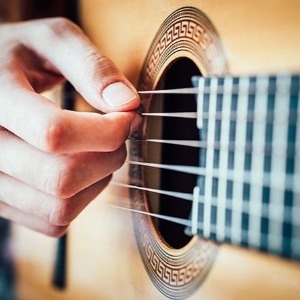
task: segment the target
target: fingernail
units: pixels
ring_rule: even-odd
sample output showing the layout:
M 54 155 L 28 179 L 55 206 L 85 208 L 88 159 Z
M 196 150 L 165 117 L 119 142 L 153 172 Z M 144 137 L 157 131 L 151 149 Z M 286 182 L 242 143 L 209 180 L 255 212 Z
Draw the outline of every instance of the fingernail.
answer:
M 102 95 L 105 102 L 110 106 L 115 106 L 113 107 L 125 105 L 133 100 L 137 97 L 133 90 L 128 87 L 128 86 L 121 82 L 116 82 L 109 85 L 103 90 Z
M 130 136 L 137 131 L 137 130 L 141 124 L 142 120 L 141 116 L 137 114 L 136 114 L 131 123 L 130 132 L 129 136 Z

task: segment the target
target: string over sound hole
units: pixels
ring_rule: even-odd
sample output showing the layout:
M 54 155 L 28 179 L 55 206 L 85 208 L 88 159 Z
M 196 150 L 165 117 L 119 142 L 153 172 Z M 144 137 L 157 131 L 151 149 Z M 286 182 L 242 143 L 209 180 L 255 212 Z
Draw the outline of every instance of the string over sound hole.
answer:
M 199 160 L 199 148 L 183 145 L 175 141 L 198 141 L 199 137 L 198 130 L 196 124 L 196 119 L 192 118 L 173 117 L 163 116 L 160 120 L 158 116 L 149 118 L 146 139 L 159 139 L 163 143 L 147 143 L 146 160 L 147 161 L 163 164 L 189 166 L 198 166 Z M 155 170 L 146 170 L 146 180 L 147 184 L 164 191 L 172 191 L 191 194 L 197 181 L 197 176 L 176 171 L 161 169 Z M 198 69 L 190 59 L 186 58 L 180 58 L 171 64 L 159 81 L 157 88 L 162 89 L 182 88 L 191 86 L 191 77 L 200 73 Z M 150 113 L 161 113 L 196 112 L 196 100 L 195 95 L 188 95 L 172 94 L 170 95 L 157 95 L 153 97 L 150 107 Z M 149 193 L 149 200 L 151 209 L 160 214 L 179 218 L 188 219 L 191 211 L 191 201 L 188 201 L 174 197 L 162 194 L 158 196 Z M 175 248 L 180 248 L 184 246 L 189 242 L 191 237 L 185 234 L 185 226 L 164 220 L 153 220 L 159 232 L 168 244 Z M 167 141 L 174 141 L 170 143 Z M 152 180 L 155 178 L 156 182 Z

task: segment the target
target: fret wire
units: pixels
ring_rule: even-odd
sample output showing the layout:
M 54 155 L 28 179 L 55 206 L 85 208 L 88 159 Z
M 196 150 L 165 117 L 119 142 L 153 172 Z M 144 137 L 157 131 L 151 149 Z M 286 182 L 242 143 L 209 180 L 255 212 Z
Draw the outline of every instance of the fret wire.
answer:
M 204 204 L 203 223 L 204 228 L 203 231 L 203 236 L 208 238 L 210 236 L 211 214 L 211 207 L 210 202 L 212 191 L 212 182 L 213 178 L 205 175 L 204 196 L 206 200 Z M 210 84 L 211 88 L 211 92 L 207 102 L 209 106 L 209 113 L 213 113 L 216 112 L 216 104 L 217 96 L 216 92 L 218 83 L 216 78 L 212 78 Z M 215 128 L 215 121 L 210 121 L 212 122 L 208 122 L 207 131 L 207 143 L 209 144 L 214 142 Z M 214 151 L 206 151 L 206 155 L 205 162 L 206 160 L 205 172 L 210 173 L 213 168 L 213 161 Z
M 244 183 L 251 183 L 250 179 L 251 173 L 247 171 L 245 172 L 240 172 L 233 174 L 233 170 L 230 170 L 229 169 L 225 179 L 222 174 L 218 174 L 218 170 L 214 168 L 211 172 L 206 172 L 206 169 L 202 167 L 187 166 L 179 165 L 170 165 L 166 164 L 150 163 L 137 161 L 127 160 L 126 163 L 128 164 L 165 169 L 173 171 L 181 172 L 198 175 L 205 176 L 209 176 L 230 180 L 237 182 Z M 296 193 L 300 194 L 300 188 L 299 184 L 293 187 L 293 180 L 300 182 L 300 174 L 289 175 L 289 174 L 285 176 L 285 173 L 276 173 L 272 175 L 275 179 L 275 177 L 280 179 L 283 175 L 287 178 L 285 189 L 288 190 L 292 190 Z M 278 185 L 274 184 L 275 185 L 271 185 L 270 174 L 264 174 L 263 180 L 259 181 L 255 178 L 253 178 L 253 185 L 265 186 L 269 186 L 274 190 L 278 189 Z M 244 179 L 240 179 L 243 177 L 244 175 Z
M 276 222 L 282 222 L 282 219 L 277 219 L 276 216 L 269 216 L 269 209 L 284 210 L 284 221 L 290 221 L 289 217 L 293 212 L 298 216 L 300 215 L 300 203 L 298 206 L 288 207 L 289 206 L 278 207 L 278 204 L 274 203 L 267 204 L 265 203 L 261 203 L 261 211 L 251 210 L 250 206 L 250 202 L 246 201 L 242 201 L 242 211 L 251 217 L 262 217 L 269 218 Z M 110 184 L 122 188 L 135 189 L 147 192 L 165 195 L 187 201 L 193 201 L 193 193 L 186 193 L 167 190 L 156 189 L 147 187 L 139 186 L 112 181 Z M 236 207 L 230 201 L 226 201 L 226 197 L 216 197 L 212 196 L 211 198 L 210 205 L 216 208 L 218 213 L 220 211 L 230 210 L 234 212 L 237 211 Z M 300 217 L 297 218 L 292 221 L 293 226 L 296 226 L 300 228 Z M 208 201 L 206 201 L 205 197 L 199 197 L 198 202 L 204 205 Z M 130 198 L 126 198 L 126 202 L 130 201 Z M 226 223 L 224 222 L 222 226 L 223 229 Z M 300 236 L 300 232 L 298 236 Z M 218 234 L 218 227 L 217 232 Z
M 275 98 L 273 132 L 273 137 L 272 142 L 278 139 L 282 142 L 281 148 L 286 151 L 286 147 L 288 137 L 287 134 L 287 128 L 277 123 L 277 120 L 283 116 L 288 118 L 288 114 L 285 109 L 290 98 L 289 94 L 290 84 L 290 78 L 285 78 L 278 81 L 276 85 L 277 91 Z M 272 202 L 278 203 L 282 205 L 284 200 L 285 183 L 286 179 L 285 173 L 286 167 L 286 160 L 282 159 L 272 159 L 271 166 L 270 181 L 272 185 L 277 185 L 279 189 L 270 189 L 270 198 Z M 281 247 L 282 249 L 282 239 L 280 238 L 283 230 L 282 224 L 275 223 L 271 221 L 269 224 L 269 233 L 272 233 L 268 239 L 268 248 L 272 250 Z M 269 210 L 269 215 L 277 215 L 279 218 L 282 214 L 282 211 L 280 209 L 276 210 L 272 209 L 274 210 Z M 283 174 L 280 180 L 274 174 L 279 172 Z M 278 239 L 271 238 L 274 235 L 278 235 L 279 237 Z
M 254 233 L 261 232 L 261 217 L 267 217 L 269 211 L 265 211 L 267 207 L 263 209 L 262 196 L 262 186 L 254 185 L 250 183 L 251 187 L 249 203 L 249 243 L 257 248 L 260 244 L 261 235 Z M 268 83 L 269 83 L 267 78 L 262 78 L 257 84 L 257 92 L 255 104 L 255 110 L 260 112 L 265 113 L 267 109 L 266 100 L 268 95 L 264 92 L 268 87 Z M 251 181 L 252 182 L 254 176 L 257 180 L 262 181 L 264 172 L 263 167 L 264 157 L 260 155 L 252 155 L 252 165 L 251 167 L 254 172 L 252 172 Z M 253 143 L 256 145 L 265 143 L 265 135 L 266 122 L 254 122 L 253 135 Z M 257 212 L 257 216 L 255 216 L 255 212 Z
M 227 183 L 228 156 L 228 148 L 222 148 L 221 146 L 220 151 L 218 177 L 222 178 L 219 178 L 218 195 L 226 195 Z M 218 197 L 217 223 L 216 228 L 216 237 L 218 241 L 223 241 L 225 237 L 226 217 L 226 197 Z M 226 77 L 224 81 L 224 86 L 226 93 L 223 100 L 222 114 L 230 114 L 231 95 L 230 92 L 232 89 L 232 78 Z M 221 127 L 220 144 L 223 144 L 229 140 L 229 130 L 230 124 L 229 120 L 222 120 Z
M 205 141 L 207 141 L 207 136 L 208 120 L 201 118 L 201 114 L 210 112 L 209 111 L 209 103 L 207 99 L 207 95 L 202 94 L 204 93 L 199 93 L 197 97 L 197 102 L 196 100 L 197 108 L 197 120 L 196 125 L 199 130 L 199 136 L 200 140 Z M 199 196 L 199 200 L 205 193 L 205 177 L 198 174 L 197 179 L 197 185 L 199 188 L 200 195 Z M 199 167 L 205 168 L 206 166 L 206 149 L 201 150 L 203 151 L 199 151 Z M 210 79 L 206 80 L 205 79 L 200 77 L 198 81 L 198 86 L 199 90 L 200 90 L 205 87 L 205 81 L 208 85 Z M 199 222 L 203 221 L 203 215 L 199 214 L 198 219 Z
M 293 238 L 291 244 L 292 251 L 293 255 L 299 255 L 300 251 L 300 227 L 294 227 L 292 230 L 292 236 Z M 295 158 L 295 162 L 294 173 L 296 174 L 300 174 L 300 159 Z M 296 207 L 300 206 L 300 195 L 295 194 L 293 200 L 293 206 L 297 206 Z M 298 211 L 292 210 L 292 215 L 291 213 L 292 218 L 292 222 L 296 221 L 300 219 L 300 217 L 299 219 L 300 214 L 296 212 Z M 296 129 L 296 141 L 300 141 L 300 129 L 298 126 Z M 299 181 L 295 177 L 293 181 L 293 186 L 294 188 L 299 185 Z M 298 79 L 298 87 L 300 87 L 300 76 Z M 298 101 L 298 105 L 297 109 L 298 111 L 300 110 L 299 103 Z M 299 90 L 298 99 L 300 99 L 300 88 Z M 296 153 L 300 152 L 298 148 Z
M 242 178 L 244 177 L 245 155 L 243 152 L 236 151 L 234 154 L 233 182 L 233 188 L 232 203 L 236 210 L 235 213 L 232 214 L 231 219 L 232 224 L 231 225 L 232 230 L 231 235 L 231 239 L 234 244 L 240 244 L 242 237 L 241 230 L 242 232 L 242 201 L 239 200 L 243 198 L 243 188 L 244 180 L 236 181 L 237 177 Z M 237 109 L 236 113 L 245 116 L 247 115 L 248 94 L 249 86 L 249 78 L 246 77 L 239 80 L 240 93 L 239 93 L 237 101 Z M 246 122 L 240 124 L 236 124 L 235 143 L 241 145 L 242 148 L 246 143 Z

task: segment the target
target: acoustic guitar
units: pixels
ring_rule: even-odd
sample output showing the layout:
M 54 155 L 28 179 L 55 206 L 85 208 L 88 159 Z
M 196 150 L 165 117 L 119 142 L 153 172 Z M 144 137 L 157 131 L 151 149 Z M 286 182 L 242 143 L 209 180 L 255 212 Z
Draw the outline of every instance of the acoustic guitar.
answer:
M 81 22 L 84 30 L 90 37 L 121 69 L 141 93 L 142 105 L 139 111 L 143 118 L 141 129 L 128 140 L 128 157 L 122 169 L 115 174 L 109 187 L 74 221 L 68 233 L 67 284 L 62 291 L 51 284 L 57 241 L 15 225 L 13 229 L 12 244 L 15 256 L 18 299 L 282 299 L 300 299 L 300 155 L 299 141 L 300 41 L 300 0 L 234 1 L 183 0 L 179 1 L 117 1 L 85 0 L 80 2 Z M 77 99 L 76 110 L 91 110 L 82 99 Z

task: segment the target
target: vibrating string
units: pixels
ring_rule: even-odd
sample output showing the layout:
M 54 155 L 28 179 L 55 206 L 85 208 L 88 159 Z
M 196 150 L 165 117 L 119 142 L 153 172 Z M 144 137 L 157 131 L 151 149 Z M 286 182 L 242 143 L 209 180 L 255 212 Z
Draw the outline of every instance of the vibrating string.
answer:
M 287 143 L 287 149 L 282 149 L 280 142 L 276 143 L 267 142 L 263 144 L 247 142 L 243 145 L 233 142 L 226 143 L 222 142 L 217 142 L 209 143 L 205 141 L 193 140 L 177 140 L 155 139 L 142 139 L 130 138 L 130 142 L 149 143 L 169 144 L 179 146 L 193 147 L 198 148 L 210 150 L 224 150 L 256 154 L 263 154 L 267 156 L 275 156 L 281 158 L 298 158 L 297 150 L 300 146 L 299 144 Z M 297 149 L 292 149 L 295 147 Z
M 249 88 L 245 89 L 239 84 L 232 84 L 230 88 L 223 84 L 219 84 L 217 89 L 206 86 L 204 88 L 198 87 L 191 87 L 168 89 L 158 90 L 138 90 L 137 93 L 142 97 L 152 95 L 187 95 L 194 95 L 196 96 L 200 94 L 209 95 L 213 93 L 222 96 L 237 96 L 241 95 L 256 96 L 269 96 L 273 97 L 277 95 L 282 91 L 275 86 L 277 85 L 271 83 L 269 87 L 262 88 L 257 84 L 250 82 Z M 288 95 L 292 97 L 299 97 L 299 92 L 297 88 L 289 90 Z M 72 92 L 67 92 L 63 94 L 68 98 L 68 96 L 73 96 Z M 285 94 L 282 95 L 285 96 Z
M 219 203 L 217 197 L 211 196 L 209 202 L 205 202 L 205 197 L 199 197 L 199 203 L 203 204 L 207 203 L 218 208 L 229 210 L 234 213 L 242 213 L 247 214 L 254 217 L 258 217 L 267 218 L 275 222 L 283 222 L 283 220 L 288 219 L 291 214 L 300 215 L 300 207 L 283 207 L 275 203 L 260 203 L 260 209 L 252 211 L 250 205 L 249 201 L 243 201 L 242 206 L 239 210 L 229 202 Z M 147 192 L 170 196 L 176 198 L 189 201 L 193 201 L 193 194 L 186 193 L 166 190 L 157 189 L 140 186 L 133 185 L 119 182 L 115 181 L 112 181 L 111 184 L 118 187 L 144 191 Z M 279 217 L 275 215 L 269 215 L 269 210 L 284 211 L 284 216 L 279 219 Z M 130 203 L 132 199 L 123 197 L 123 199 L 126 203 Z M 295 220 L 294 224 L 300 226 L 300 218 Z M 163 216 L 163 218 L 172 218 L 168 216 Z M 168 220 L 172 222 L 172 219 Z
M 209 95 L 213 93 L 221 95 L 240 95 L 259 96 L 263 95 L 274 96 L 281 92 L 281 89 L 277 87 L 275 83 L 270 82 L 268 86 L 264 87 L 260 87 L 259 82 L 250 82 L 248 88 L 244 89 L 241 85 L 237 83 L 233 83 L 229 89 L 227 86 L 220 83 L 217 88 L 212 89 L 211 86 L 197 87 L 193 87 L 170 89 L 161 90 L 137 91 L 141 95 L 164 94 L 179 94 L 186 95 L 190 94 L 195 95 L 201 94 L 205 95 Z M 292 89 L 288 92 L 290 96 L 299 96 L 299 92 L 298 89 Z
M 251 205 L 249 202 L 243 201 L 242 206 L 240 209 L 237 208 L 232 205 L 231 201 L 226 201 L 222 203 L 219 203 L 219 199 L 216 197 L 210 197 L 209 204 L 224 210 L 229 210 L 234 213 L 240 213 L 242 212 L 252 217 L 267 218 L 275 222 L 283 222 L 283 220 L 287 220 L 292 213 L 296 215 L 300 215 L 300 207 L 283 207 L 275 203 L 260 203 L 260 210 L 252 211 L 249 205 Z M 156 194 L 165 195 L 183 200 L 189 201 L 193 201 L 193 194 L 172 191 L 157 189 L 134 185 L 119 182 L 115 181 L 112 181 L 111 184 L 118 187 L 123 188 L 134 190 L 140 190 L 145 192 L 156 193 Z M 269 210 L 273 210 L 284 211 L 284 215 L 281 221 L 273 215 L 269 215 Z M 198 203 L 205 204 L 205 200 L 204 197 L 199 197 Z M 131 203 L 131 199 L 122 197 L 126 204 Z M 296 219 L 294 224 L 300 226 L 300 219 Z M 173 217 L 161 215 L 164 218 L 171 218 Z M 155 216 L 158 217 L 158 215 Z
M 192 220 L 176 217 L 159 214 L 154 213 L 142 210 L 130 208 L 131 207 L 122 206 L 119 204 L 115 204 L 105 203 L 103 202 L 104 205 L 106 205 L 115 209 L 127 211 L 132 213 L 136 213 L 156 218 L 185 226 L 190 227 L 192 226 Z M 279 237 L 279 235 L 275 235 L 271 233 L 257 232 L 251 232 L 251 234 L 258 234 L 264 239 L 271 238 L 275 239 Z M 222 227 L 225 231 L 225 239 L 231 237 L 235 229 L 231 226 L 224 224 L 226 225 Z M 218 226 L 219 225 L 214 224 L 210 224 L 210 233 L 213 234 L 217 234 Z M 249 231 L 245 229 L 241 228 L 243 229 L 237 229 L 242 235 L 243 236 L 247 237 L 249 233 Z M 204 222 L 198 221 L 197 224 L 197 230 L 198 230 L 202 231 L 204 227 Z M 123 201 L 126 201 L 131 200 L 124 197 Z
M 149 112 L 140 114 L 143 116 L 154 117 L 186 118 L 189 119 L 194 119 L 201 118 L 204 120 L 213 121 L 217 120 L 224 121 L 249 122 L 261 122 L 268 123 L 273 122 L 274 118 L 274 110 L 268 110 L 264 112 L 257 111 L 253 110 L 248 110 L 246 115 L 233 111 L 229 111 L 227 112 L 223 111 L 213 113 L 205 112 L 157 112 L 149 113 Z M 300 114 L 299 110 L 292 109 L 288 109 L 281 115 L 289 115 L 288 121 L 292 124 L 299 124 L 300 122 L 299 118 Z M 283 124 L 287 124 L 287 123 L 284 117 L 281 121 L 278 117 L 276 121 Z
M 177 217 L 170 216 L 159 214 L 154 213 L 146 211 L 135 209 L 124 206 L 112 204 L 106 204 L 109 206 L 114 208 L 137 213 L 142 214 L 164 220 L 174 223 L 179 224 L 186 226 L 191 226 L 191 222 L 190 220 Z M 201 225 L 200 224 L 199 229 L 201 229 Z M 127 199 L 125 198 L 124 198 L 122 199 Z
M 300 181 L 300 174 L 272 173 L 262 173 L 254 177 L 251 171 L 226 170 L 226 174 L 217 169 L 210 170 L 197 166 L 187 166 L 155 163 L 139 161 L 139 158 L 133 158 L 125 162 L 129 165 L 135 165 L 187 173 L 199 176 L 212 177 L 241 184 L 248 184 L 262 188 L 267 187 L 282 193 L 282 189 L 276 182 L 285 180 L 284 190 L 291 190 L 298 199 L 300 193 L 300 187 L 296 183 Z M 274 141 L 254 145 L 255 141 L 245 143 L 241 146 L 234 142 L 222 143 L 218 141 L 209 143 L 205 141 L 193 140 L 167 140 L 151 138 L 131 138 L 130 142 L 137 143 L 166 143 L 174 145 L 202 148 L 212 150 L 217 149 L 227 151 L 241 151 L 245 153 L 262 153 L 266 155 L 278 156 L 283 159 L 291 158 L 297 160 L 299 143 L 286 143 L 284 149 Z M 300 209 L 297 205 L 287 206 L 274 203 L 258 203 L 251 201 L 242 201 L 241 207 L 237 208 L 229 201 L 221 201 L 216 197 L 210 196 L 208 202 L 201 196 L 196 200 L 203 205 L 210 205 L 223 210 L 229 210 L 233 213 L 247 214 L 251 217 L 265 218 L 275 223 L 283 223 L 290 219 L 293 214 L 300 215 Z M 274 83 L 262 88 L 255 83 L 251 83 L 246 91 L 238 84 L 229 89 L 225 85 L 213 90 L 208 86 L 201 89 L 197 88 L 189 88 L 169 90 L 139 91 L 139 95 L 168 94 L 185 94 L 204 95 L 213 93 L 219 96 L 225 95 L 230 96 L 238 95 L 267 99 L 272 96 L 276 96 L 276 101 L 286 100 L 290 97 L 298 96 L 299 91 L 292 90 L 288 91 L 278 89 Z M 144 112 L 141 116 L 148 117 L 200 119 L 212 121 L 236 122 L 237 127 L 241 122 L 273 124 L 275 115 L 274 109 L 263 112 L 249 110 L 244 114 L 234 111 L 227 111 L 207 112 Z M 165 220 L 193 228 L 192 220 L 159 214 L 143 210 L 143 205 L 140 210 L 131 208 L 131 198 L 121 197 L 115 198 L 124 203 L 110 204 L 114 208 L 138 213 Z M 138 185 L 115 182 L 111 184 L 131 190 L 139 190 L 147 192 L 166 195 L 186 201 L 196 202 L 193 194 L 151 188 L 142 186 L 142 182 L 138 183 L 139 179 L 133 178 L 132 181 Z M 286 113 L 280 114 L 289 118 L 276 116 L 276 122 L 285 126 L 299 126 L 300 111 L 287 106 Z M 225 234 L 230 237 L 234 228 L 224 223 Z M 210 233 L 216 234 L 219 226 L 215 224 L 210 224 Z M 203 230 L 205 224 L 197 218 L 197 230 Z M 269 238 L 273 233 L 256 232 L 263 238 Z M 238 228 L 238 232 L 248 236 L 248 230 Z M 300 226 L 300 220 L 293 218 L 293 226 Z M 279 212 L 277 214 L 269 214 L 270 210 Z
M 227 143 L 216 141 L 212 143 L 209 143 L 205 141 L 195 140 L 174 140 L 152 139 L 149 138 L 145 139 L 130 138 L 132 142 L 141 142 L 148 143 L 146 142 L 165 144 L 179 145 L 184 146 L 200 148 L 205 148 L 211 150 L 218 150 L 241 151 L 245 153 L 259 154 L 263 154 L 267 156 L 275 156 L 281 158 L 297 158 L 299 143 L 294 143 L 288 142 L 285 150 L 281 146 L 281 142 L 271 142 L 261 143 L 247 142 L 242 145 L 230 141 Z M 245 116 L 236 112 L 199 113 L 198 117 L 204 120 L 213 121 L 219 120 L 224 121 L 235 121 L 238 126 L 241 122 L 264 123 L 272 123 L 274 120 L 274 111 L 267 111 L 264 113 L 249 110 Z M 167 118 L 182 118 L 197 119 L 197 112 L 163 112 L 161 113 L 142 113 L 141 116 Z M 277 118 L 275 123 L 284 125 L 295 126 L 300 125 L 300 111 L 291 109 L 288 114 L 288 123 L 283 117 L 282 120 Z M 281 115 L 287 115 L 283 111 Z
M 283 191 L 277 185 L 278 181 L 285 180 L 285 190 L 293 190 L 296 194 L 300 194 L 300 186 L 297 184 L 293 184 L 296 182 L 300 182 L 300 174 L 290 174 L 265 173 L 260 176 L 253 176 L 253 173 L 250 171 L 239 171 L 228 169 L 225 175 L 217 169 L 207 170 L 203 167 L 191 166 L 178 165 L 164 164 L 144 162 L 138 161 L 129 160 L 125 162 L 130 165 L 135 165 L 155 168 L 168 170 L 201 176 L 206 176 L 217 178 L 223 180 L 230 180 L 236 183 L 244 184 L 250 184 L 253 186 L 257 186 L 262 187 L 266 186 L 276 190 Z

